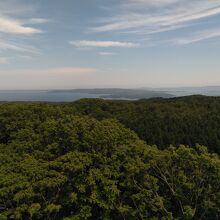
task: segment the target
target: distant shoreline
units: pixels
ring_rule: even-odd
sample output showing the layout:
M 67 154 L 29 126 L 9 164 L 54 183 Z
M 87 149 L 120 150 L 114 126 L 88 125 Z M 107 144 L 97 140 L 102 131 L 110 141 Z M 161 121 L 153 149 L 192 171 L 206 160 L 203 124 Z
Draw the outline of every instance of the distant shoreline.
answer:
M 188 96 L 195 95 L 216 96 L 220 96 L 220 87 L 191 87 L 191 90 L 188 86 L 188 88 L 174 89 L 170 88 L 165 90 L 160 89 L 156 90 L 142 89 L 123 89 L 119 88 L 85 89 L 58 90 L 0 90 L 0 101 L 3 102 L 64 102 L 73 102 L 81 99 L 88 98 L 99 98 L 109 100 L 128 100 L 133 101 L 141 99 L 162 98 L 170 98 Z

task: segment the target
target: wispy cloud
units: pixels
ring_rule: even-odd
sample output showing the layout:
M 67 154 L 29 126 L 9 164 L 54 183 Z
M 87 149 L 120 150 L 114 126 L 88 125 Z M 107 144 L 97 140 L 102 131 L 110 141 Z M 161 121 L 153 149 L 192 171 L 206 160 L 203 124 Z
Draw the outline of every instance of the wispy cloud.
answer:
M 200 32 L 195 33 L 192 35 L 188 37 L 175 39 L 174 42 L 175 44 L 180 45 L 185 45 L 194 43 L 199 42 L 205 40 L 216 38 L 220 38 L 220 29 L 215 29 L 213 30 L 208 30 Z
M 131 42 L 127 42 L 113 41 L 89 41 L 83 40 L 81 41 L 70 41 L 69 43 L 74 46 L 80 48 L 107 48 L 111 47 L 116 48 L 133 48 L 138 46 L 140 45 Z
M 0 39 L 0 51 L 3 50 L 13 51 L 25 53 L 38 54 L 40 54 L 40 51 L 36 48 L 32 46 L 25 44 L 24 45 L 9 41 L 3 40 Z
M 0 1 L 0 36 L 1 34 L 0 43 L 0 52 L 5 51 L 14 55 L 14 53 L 19 54 L 19 53 L 24 56 L 29 56 L 29 54 L 41 54 L 40 49 L 34 46 L 34 39 L 36 39 L 36 34 L 40 34 L 44 32 L 39 26 L 50 21 L 47 19 L 35 16 L 36 14 L 36 10 L 33 4 L 26 3 L 25 5 L 23 1 L 13 0 L 8 0 L 6 1 Z
M 220 0 L 211 1 L 203 0 L 196 0 L 192 1 L 184 0 L 128 0 L 127 2 L 121 1 L 121 3 L 111 11 L 111 15 L 100 19 L 96 26 L 90 29 L 93 31 L 98 32 L 120 33 L 131 34 L 144 34 L 142 35 L 153 34 L 173 30 L 192 25 L 201 20 L 215 16 L 220 15 Z
M 32 18 L 24 22 L 27 24 L 42 24 L 50 22 L 50 20 L 49 19 L 41 18 Z
M 98 54 L 102 56 L 111 56 L 116 55 L 116 53 L 108 52 L 99 52 Z
M 25 26 L 25 22 L 23 20 L 23 22 L 16 19 L 9 18 L 7 17 L 2 17 L 1 15 L 0 20 L 0 32 L 6 33 L 17 34 L 32 34 L 41 33 L 42 31 L 38 29 L 31 27 Z
M 29 2 L 25 2 L 21 0 L 8 0 L 6 1 L 0 1 L 0 32 L 5 33 L 13 34 L 26 35 L 41 33 L 44 32 L 40 29 L 35 27 L 32 27 L 32 25 L 41 24 L 49 22 L 49 20 L 44 18 L 34 16 L 36 13 L 36 7 L 33 6 L 36 4 L 30 4 Z
M 153 7 L 157 7 L 166 6 L 171 4 L 175 4 L 175 3 L 183 1 L 184 0 L 129 0 L 125 3 L 123 3 L 123 7 L 139 7 L 140 5 L 142 6 Z

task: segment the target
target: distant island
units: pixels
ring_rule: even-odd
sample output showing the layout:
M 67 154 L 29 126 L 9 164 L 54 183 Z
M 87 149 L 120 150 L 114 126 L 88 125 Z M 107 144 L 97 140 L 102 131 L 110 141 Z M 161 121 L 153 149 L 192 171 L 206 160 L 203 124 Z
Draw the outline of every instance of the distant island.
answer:
M 130 89 L 112 88 L 99 88 L 95 89 L 82 89 L 62 90 L 53 90 L 49 92 L 56 93 L 67 93 L 65 92 L 71 93 L 90 94 L 97 95 L 101 98 L 108 99 L 142 99 L 157 98 L 155 97 L 162 98 L 170 98 L 175 97 L 175 96 L 166 92 L 159 91 L 155 91 L 144 89 Z

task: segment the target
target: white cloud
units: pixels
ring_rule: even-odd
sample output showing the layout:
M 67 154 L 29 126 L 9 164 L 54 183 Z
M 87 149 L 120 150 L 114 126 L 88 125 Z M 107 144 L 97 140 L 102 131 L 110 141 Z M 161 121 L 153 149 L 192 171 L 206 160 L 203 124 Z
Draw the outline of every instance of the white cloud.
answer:
M 197 13 L 193 14 L 188 14 L 181 16 L 174 16 L 169 17 L 165 23 L 166 26 L 175 24 L 179 24 L 191 21 L 197 20 L 208 17 L 213 16 L 219 14 L 220 14 L 220 7 L 216 8 L 214 8 L 207 10 L 201 11 Z
M 111 15 L 105 18 L 101 18 L 95 27 L 92 28 L 93 31 L 98 32 L 122 33 L 131 34 L 150 34 L 162 32 L 172 30 L 190 25 L 202 19 L 209 18 L 213 16 L 220 15 L 220 0 L 211 1 L 203 0 L 196 0 L 192 1 L 186 0 L 130 0 L 125 3 L 124 1 L 115 8 L 113 8 Z
M 81 41 L 71 41 L 69 42 L 70 44 L 79 48 L 107 48 L 111 47 L 118 48 L 131 48 L 139 46 L 139 45 L 134 43 L 128 42 L 111 41 L 89 41 L 83 40 Z
M 199 42 L 205 40 L 216 38 L 220 38 L 220 29 L 216 29 L 212 30 L 208 30 L 200 32 L 198 32 L 194 34 L 191 36 L 184 38 L 175 39 L 174 42 L 175 44 L 180 45 L 185 45 L 194 43 Z
M 43 33 L 43 30 L 39 29 L 37 25 L 49 22 L 49 20 L 39 17 L 35 17 L 36 13 L 36 5 L 32 3 L 27 2 L 25 3 L 21 1 L 15 0 L 5 0 L 0 2 L 0 36 L 1 34 L 0 43 L 0 52 L 5 51 L 12 54 L 12 56 L 20 54 L 22 56 L 27 56 L 30 54 L 40 54 L 40 50 L 34 47 L 34 41 L 31 42 L 31 39 L 36 40 L 35 34 Z M 33 37 L 34 34 L 34 39 Z
M 23 22 L 16 19 L 9 18 L 7 17 L 2 17 L 1 15 L 0 20 L 0 32 L 6 33 L 17 34 L 32 34 L 41 33 L 42 31 L 38 29 L 31 27 L 25 26 L 25 22 L 23 20 Z
M 32 24 L 40 24 L 49 22 L 49 20 L 44 18 L 34 16 L 36 13 L 37 8 L 35 4 L 29 2 L 25 2 L 18 0 L 1 0 L 0 3 L 0 32 L 14 34 L 27 35 L 41 33 L 43 31 L 37 28 L 31 27 Z M 19 17 L 21 17 L 24 19 L 19 19 Z

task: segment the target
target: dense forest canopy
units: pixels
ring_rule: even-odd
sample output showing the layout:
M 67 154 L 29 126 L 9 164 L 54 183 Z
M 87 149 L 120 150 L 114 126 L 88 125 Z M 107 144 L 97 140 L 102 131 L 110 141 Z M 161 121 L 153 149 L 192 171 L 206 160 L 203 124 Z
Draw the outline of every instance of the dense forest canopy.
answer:
M 87 220 L 152 219 L 174 219 L 178 220 L 197 219 L 205 219 L 212 220 L 220 218 L 220 162 L 219 158 L 220 148 L 220 98 L 195 96 L 182 98 L 142 100 L 133 102 L 127 101 L 107 101 L 99 99 L 87 99 L 68 104 L 28 103 L 0 103 L 0 220 L 12 219 L 55 220 Z
M 128 101 L 119 101 L 89 100 L 89 99 L 77 101 L 73 106 L 76 107 L 78 112 L 98 119 L 115 118 L 126 127 L 129 128 L 137 133 L 139 137 L 151 145 L 156 145 L 162 149 L 166 148 L 171 145 L 178 145 L 182 144 L 192 146 L 199 144 L 207 146 L 210 152 L 220 153 L 220 97 L 190 96 L 192 97 L 187 97 L 167 99 L 156 99 L 142 100 L 134 102 Z

